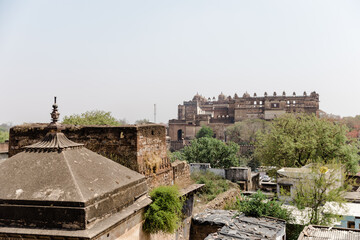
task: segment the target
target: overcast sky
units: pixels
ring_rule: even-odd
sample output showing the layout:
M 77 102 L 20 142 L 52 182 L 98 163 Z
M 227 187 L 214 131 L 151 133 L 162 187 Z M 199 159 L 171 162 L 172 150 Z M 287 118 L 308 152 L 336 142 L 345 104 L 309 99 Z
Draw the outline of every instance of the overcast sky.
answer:
M 0 0 L 0 123 L 49 122 L 53 96 L 57 96 L 61 117 L 94 109 L 111 111 L 116 118 L 125 118 L 131 123 L 138 119 L 153 119 L 153 105 L 157 105 L 157 122 L 164 122 L 177 117 L 177 106 L 185 100 L 189 100 L 198 92 L 206 97 L 218 96 L 220 92 L 233 96 L 236 92 L 240 97 L 245 91 L 262 96 L 265 91 L 269 93 L 286 91 L 287 94 L 317 91 L 320 95 L 320 110 L 343 116 L 354 116 L 360 113 L 360 1 L 333 0 L 312 1 L 226 0 L 212 1 L 208 0 L 118 1 L 82 1 L 78 0 L 64 1 L 34 1 Z

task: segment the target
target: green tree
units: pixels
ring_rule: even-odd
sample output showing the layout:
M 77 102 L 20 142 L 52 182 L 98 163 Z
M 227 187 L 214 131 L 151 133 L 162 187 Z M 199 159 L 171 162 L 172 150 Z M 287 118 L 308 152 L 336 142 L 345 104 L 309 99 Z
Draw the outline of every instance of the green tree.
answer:
M 136 125 L 140 125 L 152 123 L 147 119 L 139 119 L 141 120 L 136 120 L 135 123 Z
M 167 155 L 170 160 L 170 162 L 176 162 L 174 161 L 179 160 L 181 161 L 185 160 L 183 155 L 181 151 L 177 151 L 173 152 L 169 151 L 168 150 Z
M 235 143 L 232 142 L 226 143 L 214 138 L 202 137 L 204 138 L 194 139 L 191 143 L 191 145 L 187 146 L 183 149 L 183 155 L 186 160 L 191 163 L 197 162 L 198 163 L 210 163 L 212 167 L 217 168 L 228 168 L 234 166 L 238 166 L 239 162 L 239 158 L 238 158 L 237 154 L 239 150 L 239 146 Z
M 227 128 L 226 131 L 227 140 L 234 142 L 240 145 L 248 144 L 252 144 L 254 143 L 256 139 L 256 135 L 258 131 L 264 132 L 268 131 L 270 127 L 269 126 L 270 124 L 264 120 L 258 119 L 250 119 L 240 122 L 238 122 Z
M 212 129 L 210 127 L 206 126 L 202 126 L 202 127 L 196 135 L 196 138 L 209 137 L 209 138 L 213 137 L 214 133 Z
M 63 122 L 64 124 L 83 125 L 107 125 L 116 126 L 120 125 L 120 122 L 115 119 L 111 114 L 111 112 L 107 112 L 98 110 L 94 110 L 92 111 L 88 111 L 84 113 L 67 116 L 64 117 Z
M 272 166 L 285 167 L 301 167 L 313 161 L 320 159 L 326 162 L 337 159 L 345 164 L 348 172 L 356 173 L 359 160 L 358 149 L 355 143 L 349 144 L 346 135 L 347 128 L 343 125 L 335 122 L 331 122 L 325 119 L 320 119 L 313 115 L 297 115 L 287 114 L 274 120 L 271 124 L 271 128 L 269 132 L 259 133 L 257 137 L 257 141 L 255 145 L 255 157 L 260 160 L 263 164 Z
M 153 202 L 149 206 L 145 214 L 145 221 L 143 227 L 146 232 L 152 233 L 156 233 L 161 231 L 167 233 L 174 233 L 178 227 L 181 221 L 182 209 L 183 205 L 183 201 L 180 196 L 178 189 L 174 186 L 161 186 L 156 188 L 150 192 L 150 196 Z
M 5 123 L 0 125 L 0 143 L 2 143 L 6 141 L 7 140 L 9 140 L 9 131 L 12 125 L 11 123 Z
M 242 213 L 243 213 L 247 216 L 258 217 L 266 216 L 273 217 L 285 220 L 285 221 L 289 221 L 293 220 L 293 218 L 290 211 L 282 207 L 283 203 L 278 201 L 275 199 L 269 200 L 259 189 L 256 193 L 251 195 L 252 196 L 247 197 L 242 194 L 241 199 L 237 199 L 235 203 L 231 208 L 237 210 Z
M 0 143 L 3 143 L 7 140 L 9 140 L 9 132 L 7 131 L 1 131 L 0 129 Z
M 299 209 L 305 210 L 304 213 L 306 212 L 308 221 L 303 223 L 306 225 L 310 224 L 330 226 L 335 220 L 339 220 L 339 216 L 337 214 L 338 207 L 341 208 L 346 201 L 344 197 L 346 192 L 349 190 L 349 186 L 345 181 L 344 183 L 345 175 L 340 163 L 334 161 L 330 164 L 327 164 L 319 162 L 312 164 L 310 168 L 310 172 L 307 176 L 302 178 L 296 185 L 292 203 L 294 205 Z M 336 205 L 337 207 L 329 207 L 329 204 Z

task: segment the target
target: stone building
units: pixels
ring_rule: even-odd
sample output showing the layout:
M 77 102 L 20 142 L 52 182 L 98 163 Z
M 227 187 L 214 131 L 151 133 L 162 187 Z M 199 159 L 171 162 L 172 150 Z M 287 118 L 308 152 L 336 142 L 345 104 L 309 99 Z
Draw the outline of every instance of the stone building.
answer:
M 84 144 L 85 147 L 103 156 L 111 159 L 135 171 L 145 175 L 149 186 L 151 188 L 161 185 L 171 185 L 173 182 L 173 171 L 169 160 L 167 156 L 166 137 L 165 127 L 163 125 L 151 124 L 144 125 L 110 126 L 87 126 L 63 125 L 64 129 L 61 131 L 72 141 Z M 47 135 L 47 124 L 24 124 L 26 125 L 15 126 L 10 129 L 9 150 L 9 157 L 24 151 L 24 147 L 39 141 Z
M 7 159 L 0 162 L 0 238 L 5 239 L 43 238 L 50 239 L 96 239 L 101 238 L 116 239 L 123 235 L 132 235 L 133 231 L 140 233 L 143 209 L 152 201 L 145 196 L 148 190 L 145 176 L 85 148 L 83 144 L 72 142 L 60 131 L 64 128 L 57 122 L 59 116 L 56 103 L 52 114 L 53 121 L 46 128 L 47 133 L 41 141 L 25 147 L 23 151 Z
M 290 97 L 284 91 L 281 95 L 277 95 L 275 91 L 272 95 L 268 95 L 265 91 L 264 96 L 257 96 L 256 92 L 252 97 L 247 92 L 240 98 L 236 93 L 233 97 L 222 94 L 221 92 L 216 101 L 215 97 L 207 99 L 197 93 L 192 100 L 182 102 L 184 103 L 178 106 L 178 118 L 169 121 L 169 130 L 168 132 L 174 146 L 179 145 L 188 139 L 192 139 L 201 128 L 204 125 L 210 126 L 213 130 L 217 139 L 226 140 L 225 131 L 226 127 L 240 121 L 248 119 L 259 119 L 270 120 L 286 113 L 298 113 L 319 114 L 319 94 L 314 91 L 308 95 L 305 91 L 302 96 L 295 95 L 295 91 Z
M 142 229 L 144 211 L 151 201 L 148 195 L 148 183 L 153 184 L 157 177 L 151 178 L 149 173 L 145 170 L 146 176 L 137 172 L 143 169 L 147 169 L 145 157 L 147 152 L 146 144 L 151 145 L 155 140 L 148 140 L 146 133 L 156 138 L 156 128 L 146 128 L 142 130 L 131 128 L 128 132 L 122 131 L 105 131 L 97 137 L 102 139 L 102 145 L 95 145 L 96 135 L 90 134 L 98 131 L 95 127 L 93 132 L 89 129 L 73 130 L 79 135 L 73 134 L 79 138 L 88 136 L 88 145 L 102 149 L 110 148 L 109 152 L 114 151 L 113 141 L 126 138 L 127 134 L 135 131 L 135 138 L 130 138 L 131 146 L 138 151 L 135 158 L 128 157 L 130 164 L 135 170 L 130 169 L 86 148 L 86 144 L 75 142 L 69 139 L 62 131 L 67 132 L 71 130 L 57 123 L 59 116 L 56 102 L 53 106 L 52 123 L 41 129 L 28 129 L 31 133 L 12 136 L 12 154 L 10 158 L 0 161 L 0 239 L 107 239 L 111 240 L 118 239 L 122 240 L 185 239 L 189 234 L 190 222 L 194 200 L 194 193 L 203 185 L 195 184 L 182 186 L 180 193 L 185 200 L 182 228 L 174 236 L 161 236 L 145 233 Z M 179 182 L 183 184 L 189 180 L 189 166 L 183 162 L 177 162 L 169 165 L 170 184 L 165 184 L 162 179 L 158 179 L 161 185 L 168 185 Z M 151 174 L 157 176 L 157 169 L 151 167 Z M 150 152 L 157 150 L 150 147 Z M 35 140 L 44 135 L 40 141 Z M 118 161 L 126 161 L 119 157 Z M 160 148 L 159 155 L 164 150 Z M 28 141 L 34 143 L 27 145 Z M 119 133 L 115 138 L 114 133 Z M 125 149 L 131 147 L 126 145 Z

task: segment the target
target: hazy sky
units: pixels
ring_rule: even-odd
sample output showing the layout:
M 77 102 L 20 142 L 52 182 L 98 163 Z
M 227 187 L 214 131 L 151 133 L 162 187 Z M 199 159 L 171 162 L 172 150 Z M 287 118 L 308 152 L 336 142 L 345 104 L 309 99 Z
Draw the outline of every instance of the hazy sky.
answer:
M 346 116 L 360 114 L 360 1 L 332 0 L 317 1 L 295 0 L 271 1 L 267 0 L 227 1 L 194 0 L 100 1 L 63 1 L 32 1 L 0 0 L 0 123 L 11 122 L 18 124 L 24 122 L 49 122 L 53 96 L 57 95 L 61 117 L 94 109 L 111 111 L 116 118 L 126 118 L 130 123 L 143 118 L 153 119 L 153 105 L 157 104 L 157 122 L 164 122 L 177 117 L 177 105 L 192 98 L 196 91 L 207 97 L 217 96 L 220 92 L 233 96 L 235 92 L 240 96 L 246 91 L 262 96 L 265 91 L 269 93 L 285 91 L 289 94 L 316 91 L 320 94 L 320 108 L 326 112 Z

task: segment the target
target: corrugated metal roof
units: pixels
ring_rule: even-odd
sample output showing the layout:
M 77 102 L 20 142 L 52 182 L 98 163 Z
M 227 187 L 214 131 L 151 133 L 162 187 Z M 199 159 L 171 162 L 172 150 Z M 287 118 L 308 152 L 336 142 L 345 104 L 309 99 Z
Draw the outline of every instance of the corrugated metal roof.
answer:
M 360 230 L 355 229 L 341 228 L 332 228 L 317 226 L 312 226 L 310 225 L 304 229 L 298 239 L 299 240 L 359 240 L 360 238 Z

